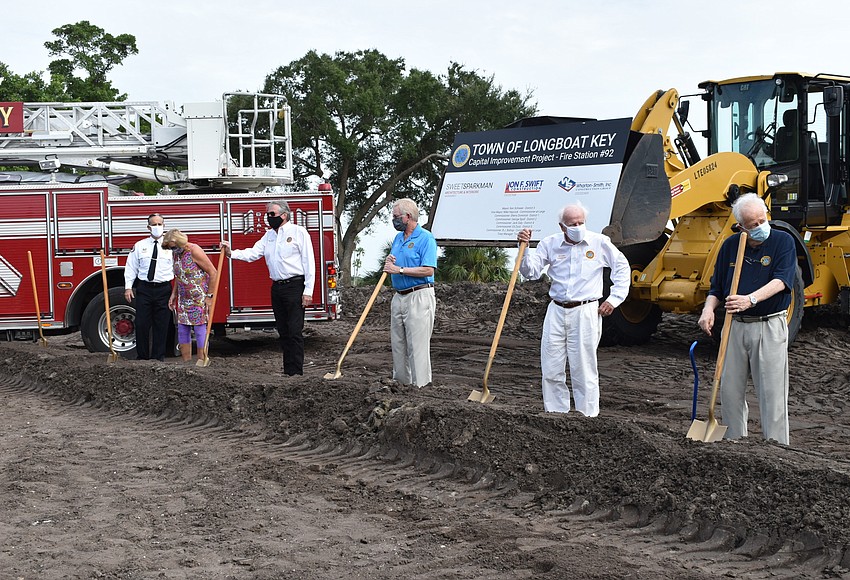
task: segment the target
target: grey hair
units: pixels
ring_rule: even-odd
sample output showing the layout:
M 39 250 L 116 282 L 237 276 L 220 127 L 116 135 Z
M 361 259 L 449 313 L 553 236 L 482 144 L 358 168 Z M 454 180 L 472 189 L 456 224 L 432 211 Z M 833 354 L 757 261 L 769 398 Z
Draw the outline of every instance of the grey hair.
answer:
M 269 211 L 272 206 L 279 206 L 282 214 L 285 214 L 287 220 L 291 220 L 291 211 L 287 201 L 279 200 L 275 200 L 267 203 L 266 206 L 266 210 Z
M 565 214 L 571 210 L 578 210 L 582 212 L 586 221 L 589 212 L 580 202 L 576 202 L 572 204 L 569 204 L 563 207 L 560 212 L 559 217 L 560 222 L 563 223 Z
M 418 204 L 409 198 L 397 199 L 393 204 L 393 208 L 397 207 L 406 214 L 415 222 L 418 222 L 419 212 Z
M 735 219 L 738 223 L 741 223 L 743 218 L 742 214 L 745 208 L 750 207 L 756 207 L 763 208 L 767 213 L 768 209 L 767 206 L 763 199 L 755 193 L 745 193 L 735 200 L 732 205 L 732 212 Z

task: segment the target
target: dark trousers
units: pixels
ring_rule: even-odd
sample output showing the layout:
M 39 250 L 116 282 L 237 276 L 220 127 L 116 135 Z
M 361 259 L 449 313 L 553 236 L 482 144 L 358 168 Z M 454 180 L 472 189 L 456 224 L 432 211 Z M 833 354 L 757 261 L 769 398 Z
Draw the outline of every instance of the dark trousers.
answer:
M 135 288 L 135 314 L 136 348 L 137 358 L 143 360 L 151 359 L 164 360 L 169 327 L 172 323 L 172 314 L 167 304 L 172 291 L 171 283 L 156 284 L 137 280 Z
M 285 283 L 276 282 L 272 284 L 271 293 L 271 299 L 276 325 L 283 354 L 283 372 L 287 375 L 303 375 L 304 348 L 303 330 L 305 314 L 305 310 L 302 304 L 302 296 L 304 292 L 304 280 L 300 279 Z

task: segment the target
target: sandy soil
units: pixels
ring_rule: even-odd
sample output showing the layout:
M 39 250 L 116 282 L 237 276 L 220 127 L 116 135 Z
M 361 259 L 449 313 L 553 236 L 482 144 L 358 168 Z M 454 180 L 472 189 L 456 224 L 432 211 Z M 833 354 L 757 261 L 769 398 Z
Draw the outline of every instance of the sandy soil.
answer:
M 700 336 L 694 317 L 666 315 L 654 340 L 645 346 L 601 349 L 602 411 L 598 418 L 543 413 L 539 385 L 539 337 L 546 300 L 544 285 L 529 282 L 517 288 L 488 382 L 497 399 L 489 406 L 466 401 L 472 389 L 480 389 L 505 290 L 501 285 L 438 286 L 439 321 L 433 342 L 434 386 L 420 389 L 392 382 L 388 327 L 389 292 L 382 292 L 344 362 L 339 380 L 322 378 L 334 368 L 371 289 L 346 292 L 347 315 L 343 321 L 308 325 L 306 375 L 282 378 L 275 334 L 241 331 L 212 341 L 210 367 L 123 360 L 108 364 L 106 355 L 87 353 L 78 335 L 50 338 L 47 348 L 34 343 L 0 343 L 0 578 L 50 579 L 55 578 L 418 578 L 825 578 L 850 577 L 850 502 L 847 401 L 850 379 L 844 358 L 850 344 L 846 329 L 831 327 L 829 313 L 808 321 L 791 351 L 791 447 L 762 441 L 754 399 L 749 439 L 708 444 L 688 440 L 693 380 L 687 349 L 695 339 L 700 376 L 699 416 L 704 419 L 716 354 L 715 346 Z

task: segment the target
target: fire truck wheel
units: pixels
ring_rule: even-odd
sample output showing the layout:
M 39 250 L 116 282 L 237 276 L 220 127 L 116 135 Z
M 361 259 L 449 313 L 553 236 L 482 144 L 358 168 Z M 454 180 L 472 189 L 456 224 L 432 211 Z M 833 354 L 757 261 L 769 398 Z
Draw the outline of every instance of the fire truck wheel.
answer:
M 109 290 L 110 313 L 112 329 L 112 343 L 114 351 L 126 358 L 135 358 L 135 308 L 124 299 L 124 292 L 122 288 L 113 288 Z M 80 329 L 84 343 L 90 352 L 110 352 L 109 339 L 106 322 L 105 304 L 103 294 L 97 294 L 89 303 L 83 313 Z

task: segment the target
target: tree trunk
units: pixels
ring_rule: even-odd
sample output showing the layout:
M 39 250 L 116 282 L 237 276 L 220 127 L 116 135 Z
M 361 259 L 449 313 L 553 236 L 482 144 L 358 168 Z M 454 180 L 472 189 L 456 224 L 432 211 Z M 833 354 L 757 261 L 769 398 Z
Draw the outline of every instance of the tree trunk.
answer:
M 356 244 L 352 241 L 347 243 L 346 236 L 340 236 L 338 257 L 340 270 L 339 283 L 340 287 L 350 287 L 354 285 L 354 281 L 351 270 L 351 265 L 354 252 L 356 248 Z

